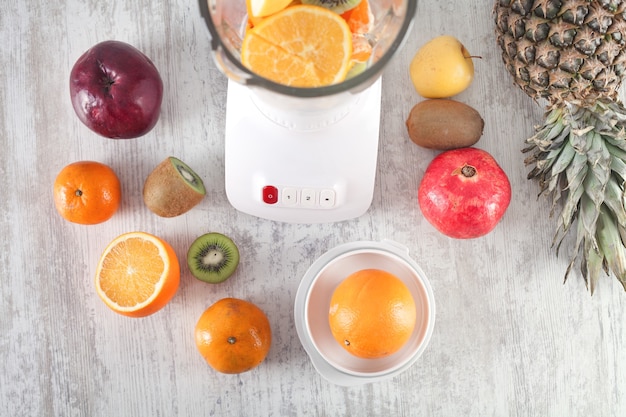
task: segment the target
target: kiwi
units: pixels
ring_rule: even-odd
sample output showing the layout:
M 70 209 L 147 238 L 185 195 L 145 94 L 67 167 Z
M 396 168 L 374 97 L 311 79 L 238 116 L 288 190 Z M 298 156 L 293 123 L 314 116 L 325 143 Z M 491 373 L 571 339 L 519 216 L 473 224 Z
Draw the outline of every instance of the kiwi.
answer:
M 199 203 L 205 196 L 206 190 L 202 180 L 190 167 L 177 158 L 173 157 L 168 157 L 157 166 L 149 175 L 146 179 L 143 190 L 143 198 L 146 205 L 152 212 L 162 217 L 174 217 L 182 214 L 188 211 Z
M 357 6 L 362 0 L 302 0 L 302 4 L 314 5 L 323 7 L 328 9 L 338 14 L 341 14 Z
M 228 237 L 220 233 L 212 232 L 200 236 L 193 242 L 188 251 L 187 256 L 187 262 L 190 270 L 193 276 L 202 281 L 210 283 L 219 283 L 224 281 L 232 275 L 238 266 L 239 260 L 239 252 L 237 247 L 233 241 Z
M 484 121 L 478 111 L 466 104 L 450 99 L 427 99 L 416 104 L 412 109 L 406 121 L 406 125 L 410 139 L 416 144 L 429 149 L 446 150 L 472 146 L 479 140 L 483 133 Z

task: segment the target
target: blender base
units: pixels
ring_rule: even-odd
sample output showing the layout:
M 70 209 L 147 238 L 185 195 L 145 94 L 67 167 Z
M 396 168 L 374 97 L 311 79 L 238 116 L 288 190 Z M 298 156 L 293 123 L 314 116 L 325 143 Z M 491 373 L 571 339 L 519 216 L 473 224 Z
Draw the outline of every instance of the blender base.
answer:
M 248 88 L 229 80 L 225 132 L 225 188 L 228 200 L 235 209 L 254 216 L 271 220 L 293 223 L 319 223 L 343 221 L 359 217 L 367 211 L 371 204 L 374 190 L 378 148 L 381 101 L 381 78 L 358 95 L 358 101 L 354 108 L 342 119 L 329 126 L 315 130 L 296 130 L 280 126 L 266 117 L 255 104 Z

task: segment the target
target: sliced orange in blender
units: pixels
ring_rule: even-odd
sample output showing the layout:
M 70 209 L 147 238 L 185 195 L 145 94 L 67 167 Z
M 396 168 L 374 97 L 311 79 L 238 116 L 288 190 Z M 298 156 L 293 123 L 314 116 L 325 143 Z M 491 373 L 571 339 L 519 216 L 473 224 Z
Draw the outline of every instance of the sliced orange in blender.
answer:
M 352 34 L 353 50 L 352 58 L 354 62 L 363 62 L 367 61 L 370 57 L 372 53 L 372 46 L 363 34 Z
M 373 20 L 373 16 L 369 6 L 368 0 L 361 0 L 357 6 L 341 14 L 341 17 L 346 20 L 352 33 L 357 34 L 363 34 L 369 32 L 371 29 Z
M 242 64 L 260 76 L 278 83 L 299 87 L 319 87 L 338 83 L 344 80 L 351 66 L 352 50 L 352 34 L 345 20 L 339 15 L 327 9 L 318 6 L 302 5 L 294 5 L 268 17 L 247 31 L 242 44 L 241 53 Z
M 258 18 L 268 16 L 277 12 L 287 7 L 293 0 L 246 0 L 247 9 L 250 18 Z
M 274 14 L 282 10 L 291 4 L 293 0 L 246 0 L 246 5 L 248 17 L 247 30 L 255 26 L 259 23 L 266 17 L 272 14 Z

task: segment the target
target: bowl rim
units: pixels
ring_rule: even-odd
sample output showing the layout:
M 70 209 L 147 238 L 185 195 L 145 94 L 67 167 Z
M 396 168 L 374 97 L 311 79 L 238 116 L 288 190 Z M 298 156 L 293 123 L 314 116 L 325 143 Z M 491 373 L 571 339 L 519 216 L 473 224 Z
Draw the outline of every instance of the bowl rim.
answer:
M 320 256 L 308 269 L 301 282 L 296 296 L 294 312 L 297 332 L 302 344 L 319 373 L 327 379 L 341 385 L 351 385 L 376 381 L 392 377 L 404 371 L 414 364 L 425 350 L 429 343 L 434 329 L 436 310 L 434 296 L 429 280 L 419 265 L 409 256 L 408 249 L 398 243 L 385 238 L 382 242 L 370 241 L 360 241 L 343 244 L 335 247 Z M 395 261 L 399 261 L 412 270 L 417 280 L 416 284 L 420 286 L 425 297 L 424 301 L 428 315 L 423 326 L 425 329 L 418 344 L 410 354 L 397 364 L 387 369 L 371 372 L 356 371 L 340 365 L 323 354 L 311 333 L 308 321 L 309 301 L 312 289 L 326 268 L 330 266 L 336 260 L 357 254 L 369 252 L 391 257 Z

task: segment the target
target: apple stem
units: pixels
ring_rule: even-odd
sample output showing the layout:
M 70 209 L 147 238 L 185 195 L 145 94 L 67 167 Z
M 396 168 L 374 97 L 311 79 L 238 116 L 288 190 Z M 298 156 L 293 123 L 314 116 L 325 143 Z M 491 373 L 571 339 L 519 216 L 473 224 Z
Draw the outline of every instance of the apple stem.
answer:
M 106 92 L 106 93 L 110 95 L 110 87 L 115 83 L 114 79 L 110 76 L 108 71 L 105 66 L 103 62 L 99 61 L 98 60 L 98 64 L 100 68 L 100 69 L 105 76 L 102 84 Z

